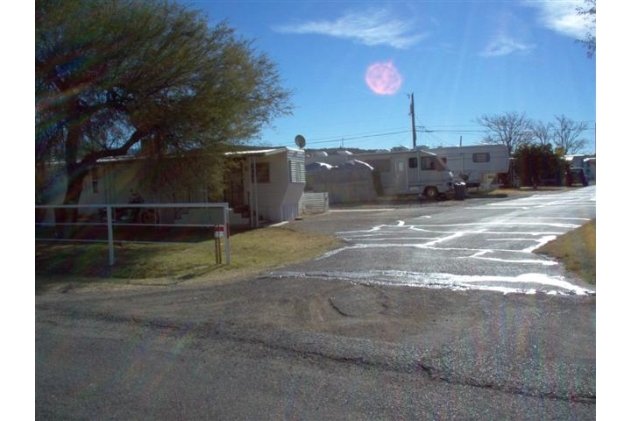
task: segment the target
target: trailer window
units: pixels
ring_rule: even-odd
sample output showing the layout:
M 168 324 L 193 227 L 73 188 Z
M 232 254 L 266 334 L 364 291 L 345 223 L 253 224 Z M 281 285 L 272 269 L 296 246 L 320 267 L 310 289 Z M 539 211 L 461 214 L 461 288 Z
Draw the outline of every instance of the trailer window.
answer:
M 418 161 L 416 157 L 412 157 L 408 159 L 408 167 L 411 168 L 417 168 L 418 166 Z
M 289 179 L 291 183 L 301 183 L 306 182 L 306 178 L 303 161 L 290 160 L 288 160 Z
M 474 153 L 472 156 L 472 158 L 473 162 L 478 163 L 482 163 L 489 162 L 490 160 L 490 154 L 488 153 Z
M 252 170 L 251 177 L 251 181 L 259 183 L 270 183 L 270 163 L 256 163 L 255 169 L 256 173 Z M 256 174 L 256 178 L 255 177 Z
M 424 170 L 435 170 L 437 167 L 436 160 L 435 162 L 435 157 L 429 156 L 431 157 L 421 157 L 421 169 Z
M 99 173 L 98 168 L 94 167 L 91 170 L 92 185 L 92 189 L 93 193 L 98 193 L 99 177 Z

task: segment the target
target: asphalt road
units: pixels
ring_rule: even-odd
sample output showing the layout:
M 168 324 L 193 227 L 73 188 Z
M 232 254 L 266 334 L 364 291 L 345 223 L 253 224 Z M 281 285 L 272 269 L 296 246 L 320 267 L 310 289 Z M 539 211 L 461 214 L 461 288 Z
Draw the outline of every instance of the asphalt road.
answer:
M 596 186 L 557 193 L 544 193 L 513 200 L 476 199 L 461 202 L 449 201 L 436 204 L 411 206 L 400 208 L 359 208 L 334 211 L 328 214 L 291 223 L 293 228 L 332 234 L 346 240 L 347 246 L 319 259 L 287 269 L 282 274 L 313 274 L 360 279 L 364 282 L 375 283 L 494 289 L 504 291 L 518 290 L 555 292 L 561 294 L 589 294 L 595 292 L 550 258 L 533 254 L 533 250 L 566 232 L 582 225 L 596 217 Z
M 345 238 L 346 247 L 315 260 L 242 282 L 212 287 L 170 287 L 121 292 L 88 292 L 50 293 L 36 297 L 36 419 L 252 419 L 424 419 L 431 420 L 524 419 L 590 420 L 596 417 L 595 290 L 571 276 L 549 259 L 532 254 L 534 247 L 595 217 L 595 186 L 563 193 L 539 195 L 516 200 L 471 200 L 376 210 L 357 209 L 313 217 L 291 223 L 298 229 L 323 231 Z

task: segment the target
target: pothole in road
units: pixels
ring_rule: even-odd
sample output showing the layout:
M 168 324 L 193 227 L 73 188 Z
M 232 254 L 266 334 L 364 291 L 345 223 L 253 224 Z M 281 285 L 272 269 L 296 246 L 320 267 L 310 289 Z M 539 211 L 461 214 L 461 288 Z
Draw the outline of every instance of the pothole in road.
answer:
M 355 285 L 350 288 L 339 290 L 332 294 L 328 299 L 329 303 L 334 310 L 341 315 L 347 317 L 363 317 L 382 313 L 388 308 L 388 298 L 383 291 L 371 286 L 363 285 Z

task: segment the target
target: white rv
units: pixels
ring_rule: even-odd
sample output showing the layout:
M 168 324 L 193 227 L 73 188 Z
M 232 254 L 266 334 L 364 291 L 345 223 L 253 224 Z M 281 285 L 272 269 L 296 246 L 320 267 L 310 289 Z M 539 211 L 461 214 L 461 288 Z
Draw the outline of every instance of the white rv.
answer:
M 367 153 L 355 154 L 354 158 L 367 163 L 377 171 L 379 175 L 381 194 L 388 195 L 407 195 L 412 194 L 423 195 L 428 199 L 434 200 L 452 193 L 454 189 L 454 178 L 452 173 L 434 153 L 418 150 L 401 150 L 386 152 Z
M 492 183 L 497 182 L 497 175 L 509 172 L 509 156 L 507 146 L 499 144 L 492 144 L 488 145 L 478 145 L 455 147 L 440 147 L 427 150 L 439 156 L 442 161 L 454 174 L 456 178 L 459 178 L 467 184 L 467 187 L 484 187 L 489 188 Z

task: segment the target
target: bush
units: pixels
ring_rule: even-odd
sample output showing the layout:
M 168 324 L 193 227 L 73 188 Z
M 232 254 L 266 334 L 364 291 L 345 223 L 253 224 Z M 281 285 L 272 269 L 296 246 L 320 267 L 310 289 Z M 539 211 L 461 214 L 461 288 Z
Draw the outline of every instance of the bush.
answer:
M 561 185 L 565 168 L 563 158 L 553 152 L 551 144 L 542 145 L 527 144 L 519 146 L 514 155 L 515 161 L 515 169 L 523 185 L 529 186 L 544 185 Z

